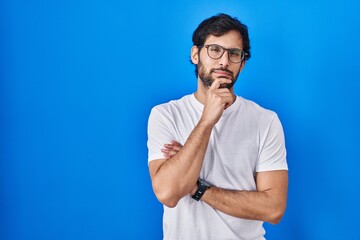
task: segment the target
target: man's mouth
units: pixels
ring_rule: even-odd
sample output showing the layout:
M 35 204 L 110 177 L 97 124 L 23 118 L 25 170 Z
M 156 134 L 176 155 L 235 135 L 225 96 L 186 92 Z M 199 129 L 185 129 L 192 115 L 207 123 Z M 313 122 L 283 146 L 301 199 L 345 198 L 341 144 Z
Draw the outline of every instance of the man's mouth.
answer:
M 219 77 L 228 78 L 232 79 L 233 77 L 233 76 L 232 72 L 226 69 L 212 69 L 210 73 L 214 73 L 215 74 Z

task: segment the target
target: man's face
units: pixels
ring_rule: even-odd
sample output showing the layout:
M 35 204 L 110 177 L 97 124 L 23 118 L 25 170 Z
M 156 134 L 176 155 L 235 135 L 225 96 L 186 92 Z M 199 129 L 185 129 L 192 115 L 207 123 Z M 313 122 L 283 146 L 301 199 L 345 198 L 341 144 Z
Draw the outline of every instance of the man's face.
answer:
M 197 62 L 198 76 L 201 81 L 205 87 L 209 87 L 215 79 L 220 78 L 226 78 L 231 79 L 232 83 L 219 86 L 222 88 L 232 88 L 236 81 L 240 72 L 244 65 L 244 60 L 239 63 L 234 63 L 229 60 L 228 52 L 226 50 L 220 59 L 214 59 L 209 56 L 207 52 L 207 48 L 203 47 L 199 49 Z M 205 40 L 204 46 L 211 44 L 216 44 L 223 47 L 228 49 L 232 48 L 236 48 L 243 49 L 243 42 L 240 34 L 236 31 L 231 31 L 219 37 L 211 35 Z

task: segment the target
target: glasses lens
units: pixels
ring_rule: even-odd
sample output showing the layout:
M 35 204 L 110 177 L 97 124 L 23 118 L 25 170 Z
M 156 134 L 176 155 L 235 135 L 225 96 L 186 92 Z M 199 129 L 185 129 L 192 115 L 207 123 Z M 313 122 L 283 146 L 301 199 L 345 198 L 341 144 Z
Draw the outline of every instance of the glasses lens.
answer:
M 221 57 L 223 54 L 224 50 L 221 46 L 217 45 L 209 45 L 208 50 L 208 55 L 212 58 L 216 59 Z
M 242 50 L 238 49 L 230 49 L 229 52 L 229 57 L 232 62 L 237 63 L 242 61 L 240 60 L 242 60 L 244 56 L 244 52 Z

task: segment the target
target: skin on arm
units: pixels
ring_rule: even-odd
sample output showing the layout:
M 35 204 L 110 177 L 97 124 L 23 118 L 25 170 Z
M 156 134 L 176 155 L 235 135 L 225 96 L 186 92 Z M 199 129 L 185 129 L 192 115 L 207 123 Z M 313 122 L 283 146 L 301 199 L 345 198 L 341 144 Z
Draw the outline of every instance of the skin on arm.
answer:
M 235 217 L 247 219 L 264 221 L 274 224 L 279 223 L 285 211 L 286 207 L 288 183 L 288 170 L 279 170 L 275 171 L 258 172 L 256 175 L 256 181 L 257 191 L 249 191 L 229 190 L 220 188 L 213 186 L 208 189 L 200 199 L 212 207 L 222 212 Z M 178 150 L 181 149 L 181 144 L 174 141 L 169 144 L 165 144 L 165 149 L 163 152 L 169 157 L 176 155 Z M 194 185 L 191 194 L 193 195 L 197 189 L 197 185 Z
M 149 167 L 150 175 L 154 192 L 160 202 L 169 207 L 175 207 L 178 201 L 185 195 L 189 194 L 197 180 L 200 172 L 207 147 L 209 137 L 211 133 L 211 129 L 202 124 L 198 124 L 193 131 L 184 145 L 184 147 L 174 156 L 170 158 L 164 155 L 165 159 L 154 160 L 149 163 Z
M 228 190 L 215 187 L 212 187 L 205 192 L 201 200 L 218 210 L 232 216 L 246 219 L 259 220 L 275 224 L 279 223 L 285 211 L 286 207 L 288 182 L 288 174 L 287 170 L 279 170 L 275 171 L 259 172 L 256 175 L 256 179 L 257 191 L 248 191 Z
M 234 101 L 234 95 L 227 89 L 223 88 L 219 88 L 222 83 L 231 83 L 230 79 L 220 78 L 215 80 L 206 93 L 206 99 L 203 112 L 201 118 L 189 136 L 183 147 L 176 154 L 171 157 L 165 155 L 163 159 L 154 160 L 149 163 L 149 167 L 150 175 L 154 192 L 160 202 L 169 207 L 175 207 L 179 200 L 190 193 L 196 184 L 202 166 L 212 129 L 221 117 L 225 107 Z

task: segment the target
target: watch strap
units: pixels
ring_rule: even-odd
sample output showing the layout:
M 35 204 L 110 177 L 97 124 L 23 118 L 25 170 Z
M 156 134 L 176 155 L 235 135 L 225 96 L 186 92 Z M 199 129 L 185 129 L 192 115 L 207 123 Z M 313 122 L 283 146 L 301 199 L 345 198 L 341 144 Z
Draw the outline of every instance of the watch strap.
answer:
M 198 179 L 197 184 L 198 182 L 198 187 L 196 191 L 192 197 L 194 200 L 199 201 L 207 189 L 210 188 L 210 185 L 203 183 L 204 182 L 200 180 L 202 179 Z

